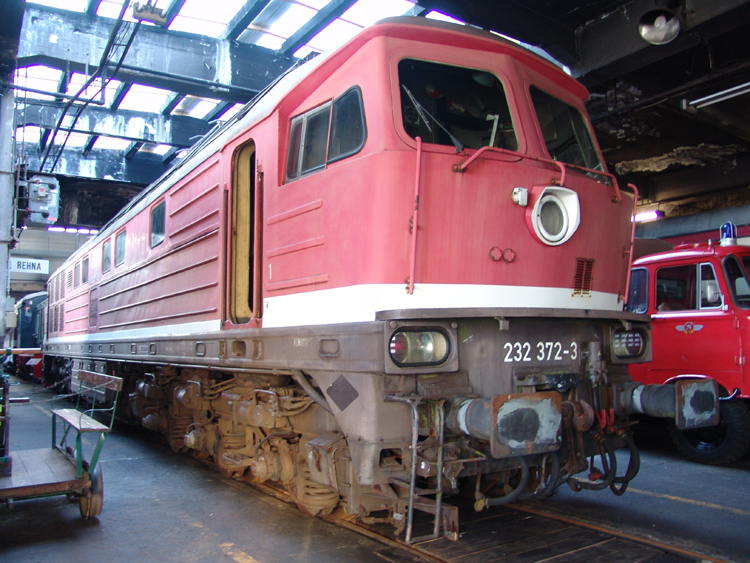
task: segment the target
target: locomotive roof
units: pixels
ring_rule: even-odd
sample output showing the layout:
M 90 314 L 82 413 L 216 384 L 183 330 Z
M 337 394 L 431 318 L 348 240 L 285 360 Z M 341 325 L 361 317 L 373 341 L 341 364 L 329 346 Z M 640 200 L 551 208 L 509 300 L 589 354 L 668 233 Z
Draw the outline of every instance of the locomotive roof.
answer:
M 247 104 L 233 117 L 222 125 L 217 125 L 198 142 L 181 161 L 148 186 L 116 214 L 95 236 L 72 255 L 58 270 L 87 252 L 100 241 L 111 235 L 120 225 L 149 205 L 173 185 L 192 171 L 243 131 L 270 116 L 282 100 L 311 77 L 316 69 L 329 66 L 328 72 L 321 72 L 318 80 L 323 81 L 341 60 L 374 38 L 384 36 L 439 44 L 447 48 L 474 48 L 510 54 L 539 73 L 550 78 L 583 100 L 587 100 L 588 92 L 584 86 L 543 57 L 505 38 L 473 27 L 416 17 L 405 16 L 385 19 L 366 29 L 336 49 L 307 60 L 301 60 L 276 79 Z

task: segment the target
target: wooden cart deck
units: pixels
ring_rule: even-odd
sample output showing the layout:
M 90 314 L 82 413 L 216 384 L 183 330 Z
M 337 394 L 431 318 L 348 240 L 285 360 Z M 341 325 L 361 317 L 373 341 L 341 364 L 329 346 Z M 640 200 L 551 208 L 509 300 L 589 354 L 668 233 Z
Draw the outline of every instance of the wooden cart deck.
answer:
M 58 494 L 90 486 L 90 480 L 87 474 L 78 480 L 76 473 L 76 465 L 61 452 L 53 448 L 37 449 L 11 452 L 12 464 L 12 476 L 0 478 L 0 499 L 19 498 L 26 498 L 51 494 Z

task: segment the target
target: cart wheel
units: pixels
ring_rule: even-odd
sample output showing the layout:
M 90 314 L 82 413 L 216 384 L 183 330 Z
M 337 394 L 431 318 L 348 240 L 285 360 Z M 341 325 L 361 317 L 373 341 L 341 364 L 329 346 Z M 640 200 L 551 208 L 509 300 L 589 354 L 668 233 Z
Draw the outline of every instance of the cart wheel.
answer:
M 79 497 L 79 507 L 81 516 L 84 520 L 92 516 L 97 516 L 101 513 L 103 500 L 103 480 L 101 466 L 97 465 L 94 470 L 90 475 L 92 483 L 91 488 Z

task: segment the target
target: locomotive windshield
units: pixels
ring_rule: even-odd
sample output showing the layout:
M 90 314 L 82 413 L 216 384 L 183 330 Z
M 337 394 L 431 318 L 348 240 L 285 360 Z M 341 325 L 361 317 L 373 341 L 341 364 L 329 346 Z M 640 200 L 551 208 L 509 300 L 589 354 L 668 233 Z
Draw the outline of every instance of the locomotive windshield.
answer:
M 577 109 L 537 88 L 531 86 L 530 91 L 534 106 L 548 152 L 553 159 L 566 163 L 594 170 L 603 170 L 602 166 L 585 119 Z
M 466 147 L 476 149 L 486 146 L 517 150 L 518 145 L 505 93 L 501 82 L 490 72 L 404 58 L 398 65 L 401 95 L 401 106 L 404 129 L 412 138 L 421 137 L 426 143 L 455 146 L 457 140 Z

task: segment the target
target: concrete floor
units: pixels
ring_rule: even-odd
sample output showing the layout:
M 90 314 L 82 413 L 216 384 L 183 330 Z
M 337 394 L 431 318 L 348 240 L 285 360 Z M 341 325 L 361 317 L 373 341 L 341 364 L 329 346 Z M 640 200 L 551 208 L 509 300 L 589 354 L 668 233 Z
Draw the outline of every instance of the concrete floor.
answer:
M 296 508 L 254 490 L 246 484 L 221 477 L 217 472 L 183 454 L 175 454 L 167 447 L 150 439 L 144 432 L 117 427 L 106 439 L 101 458 L 104 480 L 104 499 L 102 515 L 85 521 L 81 519 L 77 503 L 69 503 L 64 496 L 15 502 L 11 510 L 0 506 L 0 561 L 18 563 L 78 563 L 89 561 L 98 563 L 149 562 L 213 563 L 221 560 L 241 563 L 294 561 L 315 563 L 407 561 L 414 560 L 394 549 L 319 519 L 304 517 Z M 49 447 L 50 441 L 50 418 L 47 393 L 31 394 L 36 404 L 11 406 L 11 450 Z M 29 393 L 30 385 L 12 387 L 11 397 Z M 88 434 L 89 446 L 94 444 Z
M 233 480 L 222 478 L 216 471 L 151 439 L 145 431 L 117 426 L 104 445 L 101 462 L 104 474 L 104 504 L 101 516 L 84 521 L 80 518 L 77 504 L 69 504 L 64 497 L 16 502 L 12 510 L 0 507 L 0 562 L 66 562 L 96 561 L 101 563 L 129 561 L 196 562 L 235 561 L 239 563 L 294 562 L 372 562 L 416 560 L 407 554 L 321 520 L 304 517 L 295 508 Z M 564 485 L 554 498 L 533 506 L 625 532 L 665 542 L 733 563 L 750 562 L 750 456 L 724 469 L 685 462 L 669 443 L 663 424 L 646 422 L 636 435 L 642 454 L 641 470 L 625 495 L 618 498 L 607 491 L 574 493 Z M 47 392 L 34 393 L 31 405 L 12 405 L 11 450 L 48 447 L 50 418 Z M 12 388 L 12 396 L 32 393 L 31 386 L 27 384 Z

